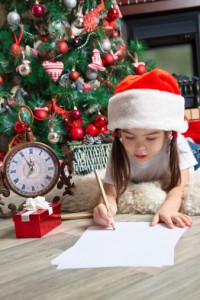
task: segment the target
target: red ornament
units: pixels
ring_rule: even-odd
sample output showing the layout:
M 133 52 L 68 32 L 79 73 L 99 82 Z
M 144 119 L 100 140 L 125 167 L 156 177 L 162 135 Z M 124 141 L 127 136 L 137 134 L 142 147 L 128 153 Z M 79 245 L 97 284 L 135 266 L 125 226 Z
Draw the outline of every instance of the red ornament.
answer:
M 62 54 L 66 53 L 68 50 L 69 49 L 67 43 L 64 41 L 58 41 L 57 44 L 57 48 L 59 53 Z
M 94 121 L 95 126 L 98 128 L 105 126 L 107 124 L 107 120 L 106 116 L 105 116 L 101 114 L 97 116 Z
M 44 9 L 43 5 L 39 4 L 35 3 L 37 4 L 34 4 L 31 11 L 32 11 L 33 16 L 39 18 L 43 16 L 44 14 Z
M 134 71 L 136 75 L 142 75 L 147 72 L 146 67 L 144 63 L 139 63 L 138 66 L 135 66 Z
M 48 112 L 48 107 L 41 108 L 37 107 L 35 107 L 34 110 L 34 116 L 36 120 L 41 121 L 42 121 L 47 118 Z
M 74 108 L 74 110 L 70 112 L 70 117 L 75 120 L 78 120 L 81 116 L 81 112 L 76 108 Z
M 83 139 L 84 135 L 84 131 L 82 127 L 80 127 L 74 126 L 76 127 L 72 127 L 70 131 L 70 136 L 72 140 L 76 140 L 78 141 Z
M 106 19 L 109 21 L 113 21 L 116 20 L 119 16 L 119 12 L 117 8 L 111 8 L 108 12 Z
M 14 126 L 15 131 L 18 133 L 24 133 L 26 130 L 27 129 L 25 124 L 21 122 L 17 121 Z
M 74 37 L 71 41 L 70 43 L 73 48 L 77 48 L 81 45 L 81 41 L 80 38 L 76 37 Z
M 108 53 L 104 55 L 102 59 L 102 62 L 104 66 L 109 66 L 113 64 L 115 60 L 112 54 Z
M 79 77 L 80 76 L 78 72 L 74 70 L 72 70 L 69 75 L 69 77 L 72 81 L 76 81 Z
M 99 132 L 99 129 L 93 124 L 89 124 L 86 128 L 86 133 L 90 135 L 91 136 L 97 136 Z
M 104 127 L 103 125 L 100 129 L 99 127 L 99 134 L 105 134 L 103 133 L 107 132 L 108 129 L 106 124 Z
M 50 38 L 49 35 L 45 34 L 42 34 L 40 38 L 41 38 L 42 42 L 44 42 L 44 43 L 49 41 Z
M 4 84 L 3 83 L 3 78 L 4 77 L 0 76 L 0 85 Z
M 10 49 L 10 51 L 12 54 L 16 59 L 20 57 L 22 53 L 22 52 L 24 49 L 23 47 L 16 43 L 12 44 L 12 45 Z

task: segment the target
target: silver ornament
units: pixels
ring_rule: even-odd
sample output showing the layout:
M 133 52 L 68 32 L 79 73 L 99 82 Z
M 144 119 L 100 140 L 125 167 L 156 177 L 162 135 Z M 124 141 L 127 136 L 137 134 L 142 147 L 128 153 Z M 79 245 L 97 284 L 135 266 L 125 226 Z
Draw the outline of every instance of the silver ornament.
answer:
M 20 22 L 20 16 L 17 12 L 16 10 L 11 12 L 7 15 L 7 20 L 10 26 L 11 24 L 11 26 L 15 25 Z
M 30 64 L 21 64 L 18 69 L 19 69 L 19 74 L 24 77 L 28 76 L 32 70 Z
M 103 50 L 104 51 L 109 52 L 111 49 L 111 43 L 109 39 L 105 39 L 101 42 L 101 46 Z
M 77 4 L 77 0 L 64 0 L 63 2 L 66 7 L 70 9 L 75 8 Z
M 50 132 L 48 135 L 48 141 L 52 144 L 57 144 L 58 143 L 60 138 L 60 134 L 54 131 L 53 130 L 52 128 Z
M 98 70 L 96 70 L 91 68 L 87 68 L 86 73 L 86 77 L 90 80 L 95 80 L 98 76 Z

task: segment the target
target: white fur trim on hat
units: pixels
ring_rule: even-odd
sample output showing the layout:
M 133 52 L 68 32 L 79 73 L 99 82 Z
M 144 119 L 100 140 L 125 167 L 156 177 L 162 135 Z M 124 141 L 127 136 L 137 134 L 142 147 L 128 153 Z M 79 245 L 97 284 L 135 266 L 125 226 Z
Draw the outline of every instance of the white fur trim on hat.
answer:
M 142 129 L 155 129 L 169 131 L 175 131 L 183 133 L 187 130 L 187 123 L 184 119 L 184 98 L 180 95 L 175 94 L 163 91 L 156 90 L 150 89 L 136 89 L 132 90 L 129 90 L 119 93 L 114 96 L 110 98 L 108 108 L 108 130 L 115 130 L 116 128 L 123 129 L 141 128 Z

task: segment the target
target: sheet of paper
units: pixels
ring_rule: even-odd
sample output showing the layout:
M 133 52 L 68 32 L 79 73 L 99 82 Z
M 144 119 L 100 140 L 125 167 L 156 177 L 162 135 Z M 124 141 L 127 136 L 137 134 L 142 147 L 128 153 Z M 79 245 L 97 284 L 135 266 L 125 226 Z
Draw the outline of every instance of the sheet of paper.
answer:
M 89 268 L 106 267 L 129 266 L 143 266 L 160 267 L 164 265 L 174 265 L 174 248 L 179 239 L 187 228 L 181 228 L 177 227 L 173 229 L 168 229 L 165 225 L 159 224 L 154 227 L 150 227 L 148 222 L 120 222 L 116 224 L 116 230 L 114 231 L 110 228 L 106 229 L 98 226 L 89 227 L 75 245 L 64 252 L 52 261 L 52 265 L 58 265 L 58 269 L 75 268 Z

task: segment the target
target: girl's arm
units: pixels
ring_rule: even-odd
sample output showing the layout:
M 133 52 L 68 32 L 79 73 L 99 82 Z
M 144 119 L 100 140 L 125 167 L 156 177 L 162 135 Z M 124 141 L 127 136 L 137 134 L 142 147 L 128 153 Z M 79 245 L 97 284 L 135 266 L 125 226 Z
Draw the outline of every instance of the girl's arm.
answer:
M 114 185 L 104 183 L 104 187 L 107 198 L 110 205 L 110 209 L 108 211 L 104 203 L 102 195 L 99 199 L 99 203 L 94 209 L 93 214 L 94 222 L 99 225 L 104 226 L 109 226 L 111 225 L 113 216 L 116 214 L 117 210 L 117 204 L 116 197 L 117 199 L 116 189 Z
M 189 169 L 186 169 L 181 171 L 181 184 L 180 184 L 175 187 L 168 193 L 164 203 L 163 203 L 154 216 L 151 222 L 151 226 L 155 226 L 158 222 L 163 222 L 170 228 L 174 228 L 175 224 L 181 227 L 190 226 L 192 225 L 192 221 L 190 217 L 179 212 L 182 202 L 185 188 L 186 188 L 189 183 Z

